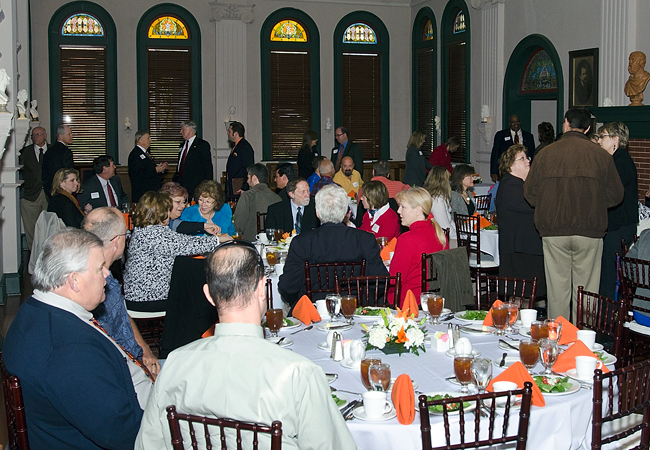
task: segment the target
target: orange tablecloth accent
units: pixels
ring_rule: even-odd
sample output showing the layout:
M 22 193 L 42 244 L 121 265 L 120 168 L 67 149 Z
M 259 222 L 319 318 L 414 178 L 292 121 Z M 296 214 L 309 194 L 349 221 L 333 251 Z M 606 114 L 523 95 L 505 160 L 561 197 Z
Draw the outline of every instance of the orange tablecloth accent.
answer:
M 545 401 L 541 391 L 524 366 L 520 361 L 517 361 L 490 382 L 486 390 L 493 392 L 493 383 L 500 381 L 508 381 L 516 383 L 519 389 L 523 389 L 524 385 L 524 382 L 528 381 L 532 383 L 532 404 L 541 407 L 545 406 Z
M 317 322 L 321 320 L 321 317 L 317 311 L 315 307 L 307 295 L 303 295 L 294 308 L 293 313 L 293 317 L 308 325 L 313 322 Z
M 415 404 L 414 391 L 411 378 L 406 374 L 402 374 L 397 377 L 392 389 L 391 398 L 396 411 L 398 420 L 400 424 L 405 425 L 411 424 L 414 420 L 415 416 Z
M 557 344 L 564 345 L 577 341 L 577 334 L 578 328 L 562 316 L 559 316 L 556 321 L 562 323 L 562 328 L 560 340 Z
M 577 340 L 574 344 L 558 356 L 556 362 L 553 366 L 553 371 L 562 373 L 566 373 L 569 369 L 576 369 L 575 356 L 590 356 L 596 358 L 598 357 L 581 341 Z M 602 370 L 605 373 L 611 372 L 603 363 Z

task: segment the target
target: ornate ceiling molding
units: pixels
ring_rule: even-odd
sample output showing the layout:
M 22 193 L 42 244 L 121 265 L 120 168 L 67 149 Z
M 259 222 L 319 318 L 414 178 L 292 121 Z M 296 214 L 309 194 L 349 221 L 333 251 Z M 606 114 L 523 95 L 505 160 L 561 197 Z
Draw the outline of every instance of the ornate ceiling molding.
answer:
M 223 20 L 240 20 L 247 24 L 253 23 L 254 19 L 254 14 L 253 9 L 255 5 L 242 4 L 237 2 L 231 3 L 220 3 L 216 1 L 208 2 L 211 7 L 211 16 L 210 21 L 215 22 Z
M 484 4 L 489 4 L 493 5 L 499 3 L 505 3 L 506 0 L 471 0 L 471 6 L 475 9 L 480 9 L 482 8 Z

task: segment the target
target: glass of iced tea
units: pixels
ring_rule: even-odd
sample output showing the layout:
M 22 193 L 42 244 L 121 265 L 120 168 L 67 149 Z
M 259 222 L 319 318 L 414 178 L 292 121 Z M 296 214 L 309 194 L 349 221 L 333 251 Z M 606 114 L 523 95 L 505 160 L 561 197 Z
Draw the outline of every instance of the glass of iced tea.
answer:
M 491 312 L 493 324 L 496 329 L 495 331 L 495 335 L 502 336 L 506 334 L 504 330 L 508 322 L 509 311 L 507 306 L 504 302 L 500 305 L 491 307 Z
M 376 240 L 381 250 L 383 250 L 388 243 L 388 238 L 384 237 L 377 237 Z
M 531 340 L 526 339 L 521 341 L 519 347 L 520 359 L 523 365 L 527 368 L 528 372 L 532 374 L 532 370 L 537 363 L 540 355 L 539 341 Z
M 532 340 L 537 341 L 540 339 L 549 337 L 549 329 L 548 324 L 542 321 L 534 321 L 531 325 L 531 331 L 530 335 Z
M 506 333 L 510 333 L 514 332 L 512 325 L 516 320 L 518 314 L 519 308 L 517 303 L 511 301 L 505 303 L 508 310 L 508 319 L 507 324 L 505 330 Z
M 271 273 L 275 273 L 275 266 L 277 262 L 277 257 L 275 252 L 267 249 L 266 253 L 266 257 L 268 262 L 271 267 Z
M 348 325 L 353 323 L 353 317 L 356 311 L 357 299 L 355 296 L 351 296 L 347 295 L 341 297 L 341 311 L 347 320 Z
M 468 385 L 472 382 L 472 377 L 471 364 L 473 359 L 474 359 L 472 355 L 456 355 L 454 358 L 454 369 L 457 380 L 461 384 L 461 388 L 460 392 L 463 394 L 468 394 L 469 392 Z
M 283 320 L 283 309 L 271 309 L 266 311 L 266 318 L 267 326 L 271 333 L 271 337 L 278 337 L 278 332 L 282 326 Z
M 369 380 L 369 368 L 371 365 L 380 364 L 382 363 L 381 359 L 375 358 L 366 358 L 361 361 L 360 371 L 362 382 L 364 386 L 367 390 L 372 390 L 372 386 Z
M 545 322 L 548 327 L 548 338 L 559 342 L 561 337 L 562 327 L 562 323 L 557 321 L 553 319 L 546 319 Z
M 375 390 L 382 391 L 386 392 L 387 391 L 391 381 L 391 376 L 390 365 L 383 363 L 370 365 L 368 370 L 369 378 L 370 383 Z

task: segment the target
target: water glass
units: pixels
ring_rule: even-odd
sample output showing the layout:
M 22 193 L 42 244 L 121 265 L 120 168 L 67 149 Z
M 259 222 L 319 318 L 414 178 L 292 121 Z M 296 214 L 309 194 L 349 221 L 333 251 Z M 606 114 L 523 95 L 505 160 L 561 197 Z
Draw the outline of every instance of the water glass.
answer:
M 562 327 L 562 323 L 552 319 L 546 319 L 545 322 L 548 326 L 548 338 L 559 342 L 561 337 Z
M 558 341 L 553 339 L 547 338 L 543 338 L 538 341 L 539 343 L 539 351 L 542 362 L 545 368 L 544 375 L 551 375 L 552 371 L 551 367 L 553 366 L 557 359 L 558 353 Z
M 492 361 L 487 358 L 474 358 L 471 363 L 471 368 L 472 378 L 474 383 L 477 387 L 479 394 L 485 392 L 486 389 L 492 377 Z
M 508 302 L 503 304 L 505 304 L 508 310 L 508 321 L 505 330 L 506 333 L 513 333 L 514 331 L 512 325 L 515 321 L 518 314 L 519 308 L 516 302 Z
M 339 315 L 341 304 L 341 296 L 336 294 L 328 294 L 326 297 L 326 304 L 327 308 L 330 318 L 330 322 L 334 322 L 334 317 Z
M 273 242 L 275 235 L 275 231 L 277 230 L 270 228 L 269 228 L 265 230 L 269 243 Z
M 390 366 L 384 362 L 380 364 L 376 364 L 370 365 L 368 371 L 370 384 L 371 384 L 373 389 L 379 391 L 387 391 L 391 381 L 391 375 Z

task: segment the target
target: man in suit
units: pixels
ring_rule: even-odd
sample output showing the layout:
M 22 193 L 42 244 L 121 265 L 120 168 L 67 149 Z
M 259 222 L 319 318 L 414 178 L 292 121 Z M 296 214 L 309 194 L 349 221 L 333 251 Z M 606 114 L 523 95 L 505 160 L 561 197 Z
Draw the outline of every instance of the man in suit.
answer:
M 288 199 L 286 187 L 289 181 L 295 178 L 297 174 L 292 163 L 281 163 L 276 166 L 275 176 L 274 180 L 279 191 L 276 191 L 283 201 L 284 200 Z
M 93 169 L 96 175 L 83 182 L 83 191 L 77 197 L 82 208 L 89 204 L 94 208 L 103 207 L 107 206 L 120 208 L 124 204 L 128 204 L 128 197 L 123 191 L 120 177 L 116 175 L 116 167 L 114 163 L 113 158 L 107 155 L 103 155 L 93 159 Z
M 314 202 L 310 202 L 310 195 L 309 186 L 304 178 L 298 177 L 290 181 L 286 186 L 288 197 L 289 198 L 278 203 L 273 204 L 268 207 L 267 215 L 265 224 L 267 229 L 280 229 L 286 232 L 290 232 L 295 229 L 297 234 L 303 233 L 318 227 L 320 224 L 316 215 Z
M 210 143 L 196 136 L 197 126 L 194 121 L 183 121 L 180 132 L 184 140 L 179 150 L 179 159 L 177 170 L 171 181 L 177 182 L 182 186 L 186 188 L 190 197 L 194 195 L 195 188 L 204 180 L 213 180 L 213 167 Z
M 228 140 L 232 143 L 233 147 L 228 158 L 226 168 L 227 175 L 226 192 L 227 199 L 240 195 L 242 191 L 248 190 L 249 186 L 246 181 L 247 175 L 246 168 L 254 164 L 254 151 L 251 145 L 245 138 L 245 128 L 240 122 L 232 121 L 228 129 Z
M 359 144 L 353 143 L 348 137 L 348 130 L 344 127 L 340 127 L 336 129 L 335 135 L 338 145 L 332 149 L 331 158 L 330 158 L 335 167 L 335 173 L 340 169 L 342 158 L 348 156 L 352 158 L 355 166 L 362 177 L 363 175 L 363 152 Z
M 21 382 L 31 448 L 133 448 L 146 403 L 152 386 L 143 369 L 136 365 L 118 345 L 94 323 L 91 311 L 104 301 L 105 278 L 108 274 L 101 240 L 91 233 L 78 229 L 68 228 L 48 238 L 37 261 L 32 280 L 35 291 L 21 306 L 7 333 L 2 350 L 4 362 L 9 372 L 17 376 Z
M 266 214 L 268 207 L 273 204 L 281 201 L 280 196 L 274 192 L 268 187 L 267 182 L 269 175 L 268 168 L 263 164 L 257 163 L 248 167 L 247 172 L 247 179 L 250 189 L 242 193 L 237 203 L 237 207 L 233 217 L 236 230 L 242 231 L 243 239 L 250 241 L 255 241 L 257 232 L 257 212 Z
M 20 150 L 19 162 L 22 166 L 23 188 L 24 191 L 23 196 L 20 200 L 20 208 L 22 220 L 24 225 L 26 238 L 29 250 L 31 251 L 34 234 L 35 224 L 41 212 L 47 209 L 48 203 L 47 197 L 43 189 L 42 172 L 42 164 L 44 156 L 50 147 L 47 143 L 47 131 L 42 127 L 37 127 L 32 130 L 31 136 L 33 144 L 25 147 Z
M 509 128 L 497 132 L 495 136 L 491 156 L 490 168 L 491 178 L 494 183 L 498 180 L 498 169 L 500 156 L 511 146 L 517 144 L 523 144 L 527 150 L 528 156 L 532 158 L 535 149 L 534 138 L 532 134 L 521 129 L 521 123 L 518 115 L 512 115 L 509 119 Z
M 73 154 L 68 146 L 72 144 L 73 140 L 73 133 L 68 125 L 61 124 L 57 128 L 57 142 L 44 154 L 42 162 L 42 178 L 44 191 L 48 197 L 51 196 L 53 178 L 57 171 L 62 168 L 74 168 Z
M 342 224 L 348 210 L 348 197 L 344 189 L 337 185 L 327 185 L 318 192 L 315 199 L 316 213 L 321 222 L 321 226 L 313 231 L 295 237 L 290 246 L 283 273 L 280 277 L 278 287 L 283 300 L 293 307 L 306 291 L 304 263 L 346 262 L 366 260 L 366 276 L 387 276 L 388 272 L 380 256 L 380 249 L 373 234 Z
M 145 130 L 138 130 L 135 135 L 135 147 L 131 152 L 128 159 L 128 167 L 132 190 L 131 202 L 138 202 L 139 198 L 146 192 L 151 191 L 158 191 L 161 187 L 161 174 L 169 167 L 167 162 L 156 164 L 152 158 L 148 150 L 151 143 L 151 138 L 149 132 Z

